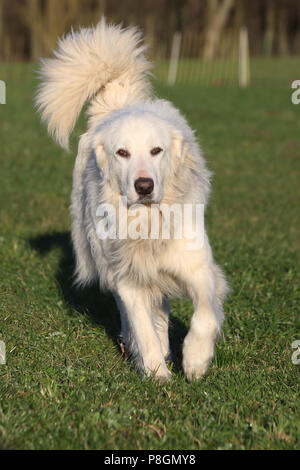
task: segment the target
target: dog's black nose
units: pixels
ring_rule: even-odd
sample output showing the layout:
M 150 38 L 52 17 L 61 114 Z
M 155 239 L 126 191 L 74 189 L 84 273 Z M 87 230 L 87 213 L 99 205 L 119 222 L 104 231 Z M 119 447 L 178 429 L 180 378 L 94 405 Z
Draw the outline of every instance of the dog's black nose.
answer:
M 139 178 L 135 181 L 135 188 L 138 195 L 144 196 L 148 195 L 152 193 L 154 188 L 154 181 L 150 178 L 141 178 L 143 177 Z

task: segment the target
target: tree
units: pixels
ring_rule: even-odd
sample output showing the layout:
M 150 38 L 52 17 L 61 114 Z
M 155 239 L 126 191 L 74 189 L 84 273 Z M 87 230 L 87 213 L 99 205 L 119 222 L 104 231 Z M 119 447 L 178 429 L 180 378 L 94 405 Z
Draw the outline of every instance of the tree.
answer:
M 280 55 L 286 55 L 289 53 L 288 38 L 288 30 L 287 26 L 288 18 L 288 12 L 287 8 L 285 4 L 282 4 L 279 9 L 278 20 L 278 29 L 277 33 L 278 45 L 278 51 Z
M 207 24 L 205 34 L 205 40 L 204 44 L 203 55 L 204 59 L 209 60 L 213 59 L 215 55 L 222 31 L 224 28 L 228 19 L 231 10 L 234 4 L 234 0 L 211 0 L 208 2 L 207 17 Z

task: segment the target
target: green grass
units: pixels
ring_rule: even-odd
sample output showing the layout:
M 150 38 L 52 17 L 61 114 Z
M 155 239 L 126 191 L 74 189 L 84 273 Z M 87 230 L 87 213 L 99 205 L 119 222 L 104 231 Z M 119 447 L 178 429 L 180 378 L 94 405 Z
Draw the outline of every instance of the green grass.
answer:
M 237 56 L 232 58 L 218 59 L 210 61 L 206 61 L 198 59 L 180 59 L 178 65 L 176 82 L 185 85 L 191 85 L 204 87 L 211 85 L 238 85 L 238 70 L 239 66 Z M 250 64 L 250 75 L 253 86 L 264 85 L 268 86 L 272 83 L 280 86 L 285 85 L 289 85 L 292 80 L 299 79 L 299 68 L 300 60 L 299 56 L 291 56 L 278 59 L 256 57 L 251 59 Z M 154 73 L 162 83 L 167 83 L 169 67 L 169 61 L 160 59 L 155 62 Z
M 101 294 L 95 286 L 79 293 L 71 287 L 73 263 L 70 236 L 69 200 L 77 137 L 84 128 L 83 118 L 76 130 L 72 155 L 66 154 L 51 141 L 32 108 L 34 84 L 31 66 L 0 66 L 0 79 L 7 80 L 7 104 L 0 106 L 1 178 L 0 184 L 1 212 L 0 254 L 1 258 L 0 337 L 7 346 L 7 365 L 0 365 L 0 448 L 51 449 L 274 449 L 300 448 L 299 393 L 299 366 L 292 363 L 292 342 L 300 337 L 299 303 L 299 232 L 300 106 L 292 105 L 290 82 L 299 77 L 295 60 L 260 62 L 259 78 L 250 89 L 242 90 L 234 87 L 158 86 L 159 94 L 173 100 L 181 109 L 197 132 L 210 168 L 214 173 L 212 198 L 208 209 L 206 221 L 216 260 L 222 265 L 233 289 L 226 303 L 227 316 L 222 337 L 217 346 L 215 358 L 206 377 L 198 383 L 187 383 L 180 368 L 180 347 L 187 330 L 192 311 L 189 300 L 173 301 L 171 337 L 175 358 L 174 373 L 171 383 L 159 386 L 150 379 L 142 379 L 121 355 L 116 342 L 119 326 L 118 314 L 110 296 Z

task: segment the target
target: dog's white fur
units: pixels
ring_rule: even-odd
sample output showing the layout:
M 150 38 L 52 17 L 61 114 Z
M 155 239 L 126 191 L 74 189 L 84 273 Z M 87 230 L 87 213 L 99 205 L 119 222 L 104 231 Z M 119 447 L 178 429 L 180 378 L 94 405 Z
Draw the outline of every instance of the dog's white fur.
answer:
M 224 318 L 222 304 L 227 291 L 227 285 L 221 269 L 215 264 L 207 236 L 201 249 L 189 252 L 186 239 L 154 240 L 100 240 L 96 234 L 97 208 L 102 203 L 117 204 L 120 195 L 127 196 L 129 206 L 139 200 L 133 183 L 140 177 L 153 178 L 154 188 L 151 202 L 207 204 L 210 187 L 210 176 L 193 132 L 179 112 L 170 102 L 153 98 L 148 76 L 151 65 L 145 58 L 140 34 L 136 28 L 123 29 L 119 26 L 108 26 L 103 18 L 97 27 L 73 32 L 59 41 L 54 58 L 42 60 L 41 71 L 42 80 L 37 96 L 37 104 L 50 132 L 64 148 L 68 148 L 69 135 L 85 102 L 89 102 L 89 122 L 87 132 L 81 136 L 74 172 L 72 199 L 72 235 L 76 256 L 76 274 L 78 283 L 83 284 L 99 279 L 101 287 L 113 292 L 121 314 L 123 341 L 133 356 L 137 365 L 147 374 L 166 381 L 171 375 L 165 361 L 169 356 L 168 322 L 169 312 L 168 297 L 189 295 L 195 307 L 190 328 L 183 345 L 183 368 L 188 379 L 197 379 L 205 373 L 213 356 L 215 342 Z M 123 158 L 117 154 L 119 148 L 129 150 L 130 158 Z M 150 150 L 159 146 L 163 151 L 157 156 L 150 155 Z

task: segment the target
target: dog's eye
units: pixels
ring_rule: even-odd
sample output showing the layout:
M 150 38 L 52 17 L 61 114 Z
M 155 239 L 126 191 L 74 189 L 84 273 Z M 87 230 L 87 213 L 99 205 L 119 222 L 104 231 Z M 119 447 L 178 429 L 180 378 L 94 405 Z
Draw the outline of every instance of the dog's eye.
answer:
M 130 156 L 129 152 L 123 149 L 119 149 L 116 153 L 118 155 L 122 157 L 127 158 Z
M 157 155 L 163 151 L 160 147 L 156 147 L 152 149 L 150 153 L 154 156 Z

